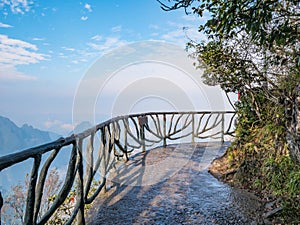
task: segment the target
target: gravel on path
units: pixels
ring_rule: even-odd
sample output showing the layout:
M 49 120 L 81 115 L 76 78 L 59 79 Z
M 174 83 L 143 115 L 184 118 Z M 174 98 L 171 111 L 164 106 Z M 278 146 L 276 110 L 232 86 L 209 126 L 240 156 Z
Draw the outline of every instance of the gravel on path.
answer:
M 109 187 L 106 193 L 100 194 L 96 201 L 88 212 L 87 224 L 91 225 L 106 224 L 155 224 L 159 225 L 170 224 L 259 224 L 259 220 L 261 203 L 255 196 L 245 191 L 234 188 L 215 179 L 215 178 L 206 171 L 212 160 L 223 153 L 227 146 L 216 143 L 199 143 L 195 144 L 187 144 L 171 145 L 164 148 L 158 148 L 131 156 L 130 160 L 126 163 L 122 162 L 118 163 L 114 172 L 111 173 L 109 178 L 110 182 Z

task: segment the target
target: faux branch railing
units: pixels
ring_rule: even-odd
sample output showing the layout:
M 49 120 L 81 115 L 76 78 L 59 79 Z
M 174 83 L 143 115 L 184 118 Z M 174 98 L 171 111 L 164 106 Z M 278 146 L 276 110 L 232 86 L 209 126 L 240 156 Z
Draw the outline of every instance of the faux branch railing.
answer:
M 115 161 L 123 157 L 126 162 L 128 159 L 128 154 L 135 149 L 140 149 L 144 151 L 148 148 L 157 144 L 162 143 L 165 147 L 168 140 L 174 141 L 180 139 L 191 137 L 190 141 L 195 142 L 201 139 L 219 139 L 224 142 L 224 135 L 232 135 L 234 131 L 233 122 L 236 113 L 231 111 L 217 111 L 213 112 L 160 112 L 137 114 L 117 117 L 109 120 L 83 132 L 43 145 L 5 156 L 0 157 L 0 171 L 19 163 L 26 161 L 31 158 L 34 158 L 28 185 L 26 206 L 23 221 L 24 224 L 33 225 L 47 224 L 56 211 L 66 200 L 71 191 L 75 188 L 76 196 L 76 204 L 72 207 L 72 212 L 65 224 L 70 224 L 75 221 L 79 224 L 85 224 L 85 205 L 91 204 L 102 189 L 105 189 L 106 180 L 106 176 Z M 67 146 L 72 146 L 66 174 L 64 180 L 56 197 L 49 209 L 45 212 L 40 212 L 45 183 L 51 164 L 58 155 L 61 149 Z M 94 181 L 98 182 L 97 188 L 91 188 Z M 3 200 L 0 193 L 0 210 L 3 204 Z M 97 174 L 101 174 L 97 178 Z

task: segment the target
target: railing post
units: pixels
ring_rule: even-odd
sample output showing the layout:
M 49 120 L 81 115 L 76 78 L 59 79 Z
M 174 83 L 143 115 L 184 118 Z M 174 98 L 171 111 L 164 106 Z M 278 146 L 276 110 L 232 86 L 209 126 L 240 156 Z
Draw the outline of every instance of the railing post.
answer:
M 225 125 L 224 126 L 225 120 L 225 116 L 223 112 L 222 114 L 221 129 L 221 142 L 224 143 L 224 139 Z
M 125 156 L 125 160 L 128 161 L 128 151 L 127 153 L 128 146 L 127 148 L 128 142 L 127 131 L 126 126 L 124 121 L 123 120 L 124 126 L 124 146 L 125 154 L 124 152 Z M 128 124 L 128 119 L 126 119 L 126 123 Z
M 34 157 L 34 161 L 30 176 L 29 186 L 28 188 L 27 195 L 26 210 L 24 218 L 24 224 L 33 225 L 31 224 L 36 224 L 36 221 L 33 221 L 34 217 L 34 212 L 36 193 L 36 187 L 38 176 L 39 167 L 40 165 L 42 156 L 39 154 Z
M 107 155 L 106 148 L 107 143 L 106 136 L 107 129 L 105 125 L 101 130 L 101 137 L 100 150 L 102 153 L 102 159 L 100 163 L 100 173 L 101 175 L 105 180 L 107 172 L 106 169 L 106 153 Z M 106 184 L 105 184 L 101 191 L 102 194 L 106 193 Z
M 196 114 L 192 114 L 192 142 L 194 145 L 195 141 L 195 117 L 194 119 L 195 115 Z
M 142 152 L 145 152 L 146 151 L 145 140 L 145 126 L 147 123 L 147 117 L 145 116 L 139 116 L 138 119 L 140 130 L 140 135 L 142 147 Z
M 83 179 L 83 163 L 82 144 L 83 141 L 80 137 L 80 139 L 75 142 L 77 142 L 78 158 L 78 165 L 79 163 L 77 174 L 77 180 L 76 184 L 77 188 L 77 197 L 76 201 L 78 201 L 80 202 L 79 209 L 77 216 L 77 224 L 80 225 L 85 225 L 84 208 L 84 192 L 83 188 L 84 184 Z
M 167 146 L 166 135 L 166 114 L 163 114 L 163 147 L 166 147 Z
M 1 225 L 1 221 L 2 221 L 1 217 L 1 213 L 3 205 L 3 200 L 2 195 L 0 190 L 0 225 Z

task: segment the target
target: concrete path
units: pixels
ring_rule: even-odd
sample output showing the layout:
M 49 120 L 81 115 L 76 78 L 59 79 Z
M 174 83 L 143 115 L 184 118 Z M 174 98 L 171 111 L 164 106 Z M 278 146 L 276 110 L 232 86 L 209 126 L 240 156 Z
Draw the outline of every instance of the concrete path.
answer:
M 223 153 L 227 146 L 216 143 L 199 143 L 197 144 L 189 144 L 171 145 L 166 148 L 156 148 L 143 154 L 139 153 L 131 157 L 130 161 L 125 164 L 123 162 L 118 164 L 116 170 L 110 175 L 109 190 L 104 194 L 100 195 L 95 203 L 89 212 L 88 224 L 183 224 L 256 224 L 255 218 L 260 205 L 258 199 L 254 196 L 245 192 L 231 187 L 217 180 L 207 172 L 207 168 L 212 160 Z

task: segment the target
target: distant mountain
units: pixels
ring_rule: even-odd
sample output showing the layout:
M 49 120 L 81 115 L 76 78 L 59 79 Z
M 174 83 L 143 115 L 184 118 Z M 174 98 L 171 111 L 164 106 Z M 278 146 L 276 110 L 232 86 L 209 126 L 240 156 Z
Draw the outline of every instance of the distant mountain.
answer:
M 77 134 L 82 132 L 93 127 L 93 126 L 90 122 L 86 121 L 84 121 L 82 122 L 76 126 L 70 134 L 70 135 L 74 133 Z
M 4 155 L 8 154 L 28 148 L 43 144 L 55 140 L 61 136 L 51 132 L 42 131 L 31 126 L 25 123 L 22 127 L 18 127 L 16 124 L 6 117 L 0 116 L 0 155 Z

